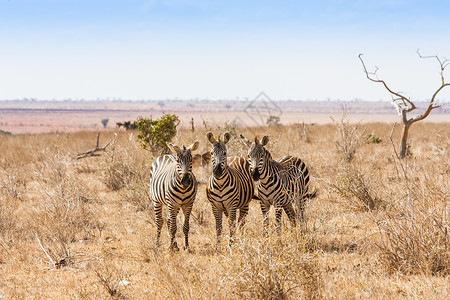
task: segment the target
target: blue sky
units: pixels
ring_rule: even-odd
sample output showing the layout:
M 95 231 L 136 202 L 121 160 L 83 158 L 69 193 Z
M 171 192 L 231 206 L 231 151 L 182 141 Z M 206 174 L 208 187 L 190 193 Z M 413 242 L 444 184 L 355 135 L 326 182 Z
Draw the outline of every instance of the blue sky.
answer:
M 415 52 L 419 47 L 423 54 L 439 54 L 450 58 L 450 1 L 362 0 L 356 1 L 281 1 L 129 0 L 0 0 L 0 100 L 28 98 L 49 99 L 164 99 L 169 98 L 252 99 L 264 90 L 272 99 L 341 99 L 390 100 L 390 95 L 379 85 L 369 82 L 364 76 L 357 54 L 363 53 L 368 68 L 379 67 L 379 76 L 389 82 L 392 88 L 406 93 L 413 99 L 428 99 L 439 85 L 438 64 L 433 60 L 420 60 Z M 440 94 L 443 101 L 450 101 L 450 89 Z

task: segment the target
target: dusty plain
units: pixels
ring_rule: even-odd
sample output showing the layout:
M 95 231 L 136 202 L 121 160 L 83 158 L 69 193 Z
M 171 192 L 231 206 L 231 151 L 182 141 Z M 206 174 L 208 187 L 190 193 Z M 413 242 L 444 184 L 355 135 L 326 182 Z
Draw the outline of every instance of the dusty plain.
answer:
M 407 159 L 399 160 L 396 153 L 400 135 L 397 115 L 389 103 L 348 103 L 348 117 L 342 121 L 342 103 L 281 104 L 280 126 L 260 124 L 259 114 L 245 112 L 246 103 L 184 106 L 177 102 L 153 103 L 101 102 L 92 107 L 92 102 L 0 102 L 0 129 L 13 133 L 0 135 L 0 299 L 349 299 L 448 299 L 450 295 L 450 244 L 449 230 L 450 126 L 447 107 L 432 112 L 427 120 L 411 126 Z M 155 224 L 148 193 L 149 171 L 154 156 L 141 148 L 136 138 L 137 132 L 114 128 L 116 122 L 135 119 L 138 115 L 158 117 L 164 112 L 180 114 L 181 126 L 173 142 L 178 145 L 200 141 L 199 154 L 209 150 L 205 131 L 231 132 L 232 138 L 228 145 L 228 155 L 246 155 L 247 148 L 237 139 L 240 132 L 248 137 L 270 135 L 268 148 L 276 159 L 288 154 L 301 157 L 309 167 L 312 175 L 312 189 L 317 189 L 317 196 L 307 202 L 304 221 L 293 229 L 284 215 L 281 234 L 274 229 L 272 208 L 269 228 L 263 229 L 259 203 L 252 201 L 246 225 L 238 234 L 235 243 L 229 245 L 228 226 L 225 221 L 223 240 L 216 245 L 214 218 L 205 194 L 205 185 L 211 173 L 209 164 L 195 166 L 193 170 L 199 182 L 199 189 L 191 219 L 190 251 L 169 252 L 167 226 L 163 227 L 162 244 L 158 249 L 155 243 Z M 98 156 L 75 160 L 76 155 L 94 148 L 99 131 L 101 147 L 118 134 L 117 140 Z M 178 219 L 177 241 L 182 246 L 182 215 Z M 105 129 L 100 121 L 106 118 L 110 119 Z M 192 131 L 190 121 L 193 116 L 195 124 Z M 348 155 L 353 148 L 353 158 L 349 160 Z M 280 111 L 272 108 L 269 115 Z

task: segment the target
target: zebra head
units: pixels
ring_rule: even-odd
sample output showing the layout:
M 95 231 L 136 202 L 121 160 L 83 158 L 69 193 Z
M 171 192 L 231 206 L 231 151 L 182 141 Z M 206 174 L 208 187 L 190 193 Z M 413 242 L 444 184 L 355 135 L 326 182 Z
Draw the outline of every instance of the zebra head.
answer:
M 208 132 L 207 137 L 209 141 L 212 145 L 211 150 L 211 159 L 214 176 L 220 177 L 223 173 L 226 168 L 227 164 L 227 152 L 225 144 L 229 141 L 230 135 L 227 131 L 224 135 L 222 142 L 219 135 L 216 141 L 212 132 Z
M 253 142 L 250 141 L 241 134 L 240 136 L 243 142 L 249 147 L 248 154 L 248 158 L 250 165 L 250 169 L 252 176 L 255 181 L 259 180 L 265 169 L 265 164 L 267 160 L 268 151 L 263 147 L 269 142 L 269 137 L 265 136 L 259 141 L 256 135 Z
M 188 147 L 184 146 L 184 145 L 180 147 L 169 143 L 168 146 L 175 154 L 176 160 L 176 170 L 179 177 L 184 188 L 187 188 L 192 182 L 192 156 L 191 152 L 198 148 L 199 142 L 197 141 Z

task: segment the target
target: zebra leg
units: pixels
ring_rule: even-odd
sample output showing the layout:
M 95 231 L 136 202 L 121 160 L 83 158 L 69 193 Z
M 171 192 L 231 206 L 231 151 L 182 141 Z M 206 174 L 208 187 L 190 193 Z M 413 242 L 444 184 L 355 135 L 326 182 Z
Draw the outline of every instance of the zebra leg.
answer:
M 278 233 L 280 234 L 281 232 L 281 220 L 283 209 L 282 207 L 275 207 L 276 224 L 276 228 Z
M 163 225 L 162 208 L 162 204 L 155 201 L 154 202 L 154 211 L 156 220 L 157 230 L 157 241 L 156 239 L 157 247 L 161 246 L 160 245 L 160 240 L 161 230 Z
M 169 226 L 170 238 L 170 250 L 173 250 L 178 251 L 179 249 L 177 244 L 175 240 L 175 236 L 177 228 L 176 219 L 177 215 L 179 211 L 179 207 L 175 207 L 171 206 L 169 208 L 169 214 L 170 222 Z
M 260 202 L 261 209 L 263 216 L 263 225 L 266 230 L 268 229 L 269 222 L 268 215 L 270 208 L 270 204 L 263 201 Z
M 246 217 L 248 213 L 249 209 L 249 205 L 245 205 L 239 209 L 239 213 L 238 226 L 239 230 L 243 228 L 245 224 L 246 220 Z
M 171 221 L 170 214 L 168 211 L 167 216 L 167 223 L 166 221 L 168 230 L 170 233 L 170 227 Z
M 221 209 L 220 211 L 215 205 L 212 205 L 212 208 L 215 219 L 216 225 L 216 233 L 217 243 L 221 242 L 220 241 L 220 237 L 222 233 L 222 217 L 223 213 Z
M 185 249 L 189 250 L 188 236 L 189 232 L 189 222 L 191 211 L 192 211 L 193 203 L 191 205 L 187 206 L 185 206 L 182 208 L 184 216 L 184 220 L 183 231 L 185 238 Z
M 306 198 L 300 198 L 302 199 L 298 199 L 297 204 L 297 216 L 296 216 L 298 221 L 301 222 L 302 222 L 304 217 L 304 213 Z
M 292 204 L 288 204 L 283 207 L 285 208 L 283 208 L 291 223 L 292 227 L 295 227 L 296 225 L 296 219 L 295 210 L 293 208 Z
M 234 241 L 235 230 L 236 224 L 236 216 L 237 208 L 233 206 L 231 207 L 230 208 L 228 213 L 229 215 L 229 220 L 230 238 L 230 243 L 231 245 Z

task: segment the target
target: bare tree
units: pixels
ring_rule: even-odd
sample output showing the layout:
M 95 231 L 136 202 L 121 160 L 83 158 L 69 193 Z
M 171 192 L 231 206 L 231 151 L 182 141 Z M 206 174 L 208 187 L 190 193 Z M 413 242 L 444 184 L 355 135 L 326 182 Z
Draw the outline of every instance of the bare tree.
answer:
M 410 118 L 406 115 L 417 108 L 413 102 L 408 98 L 402 95 L 401 92 L 395 92 L 388 86 L 384 80 L 378 79 L 377 72 L 378 68 L 376 66 L 374 72 L 368 72 L 366 67 L 362 58 L 363 53 L 358 55 L 363 67 L 367 78 L 373 82 L 382 83 L 384 86 L 393 96 L 392 102 L 401 118 L 402 124 L 402 136 L 400 146 L 400 158 L 404 158 L 406 155 L 408 132 L 411 125 L 416 122 L 425 119 L 430 114 L 431 110 L 443 106 L 435 103 L 437 94 L 444 88 L 450 84 L 445 82 L 444 73 L 445 69 L 450 63 L 447 59 L 438 57 L 438 55 L 430 56 L 422 56 L 418 49 L 417 52 L 420 58 L 432 58 L 436 59 L 440 67 L 440 72 L 441 84 L 432 96 L 425 111 L 421 114 Z

